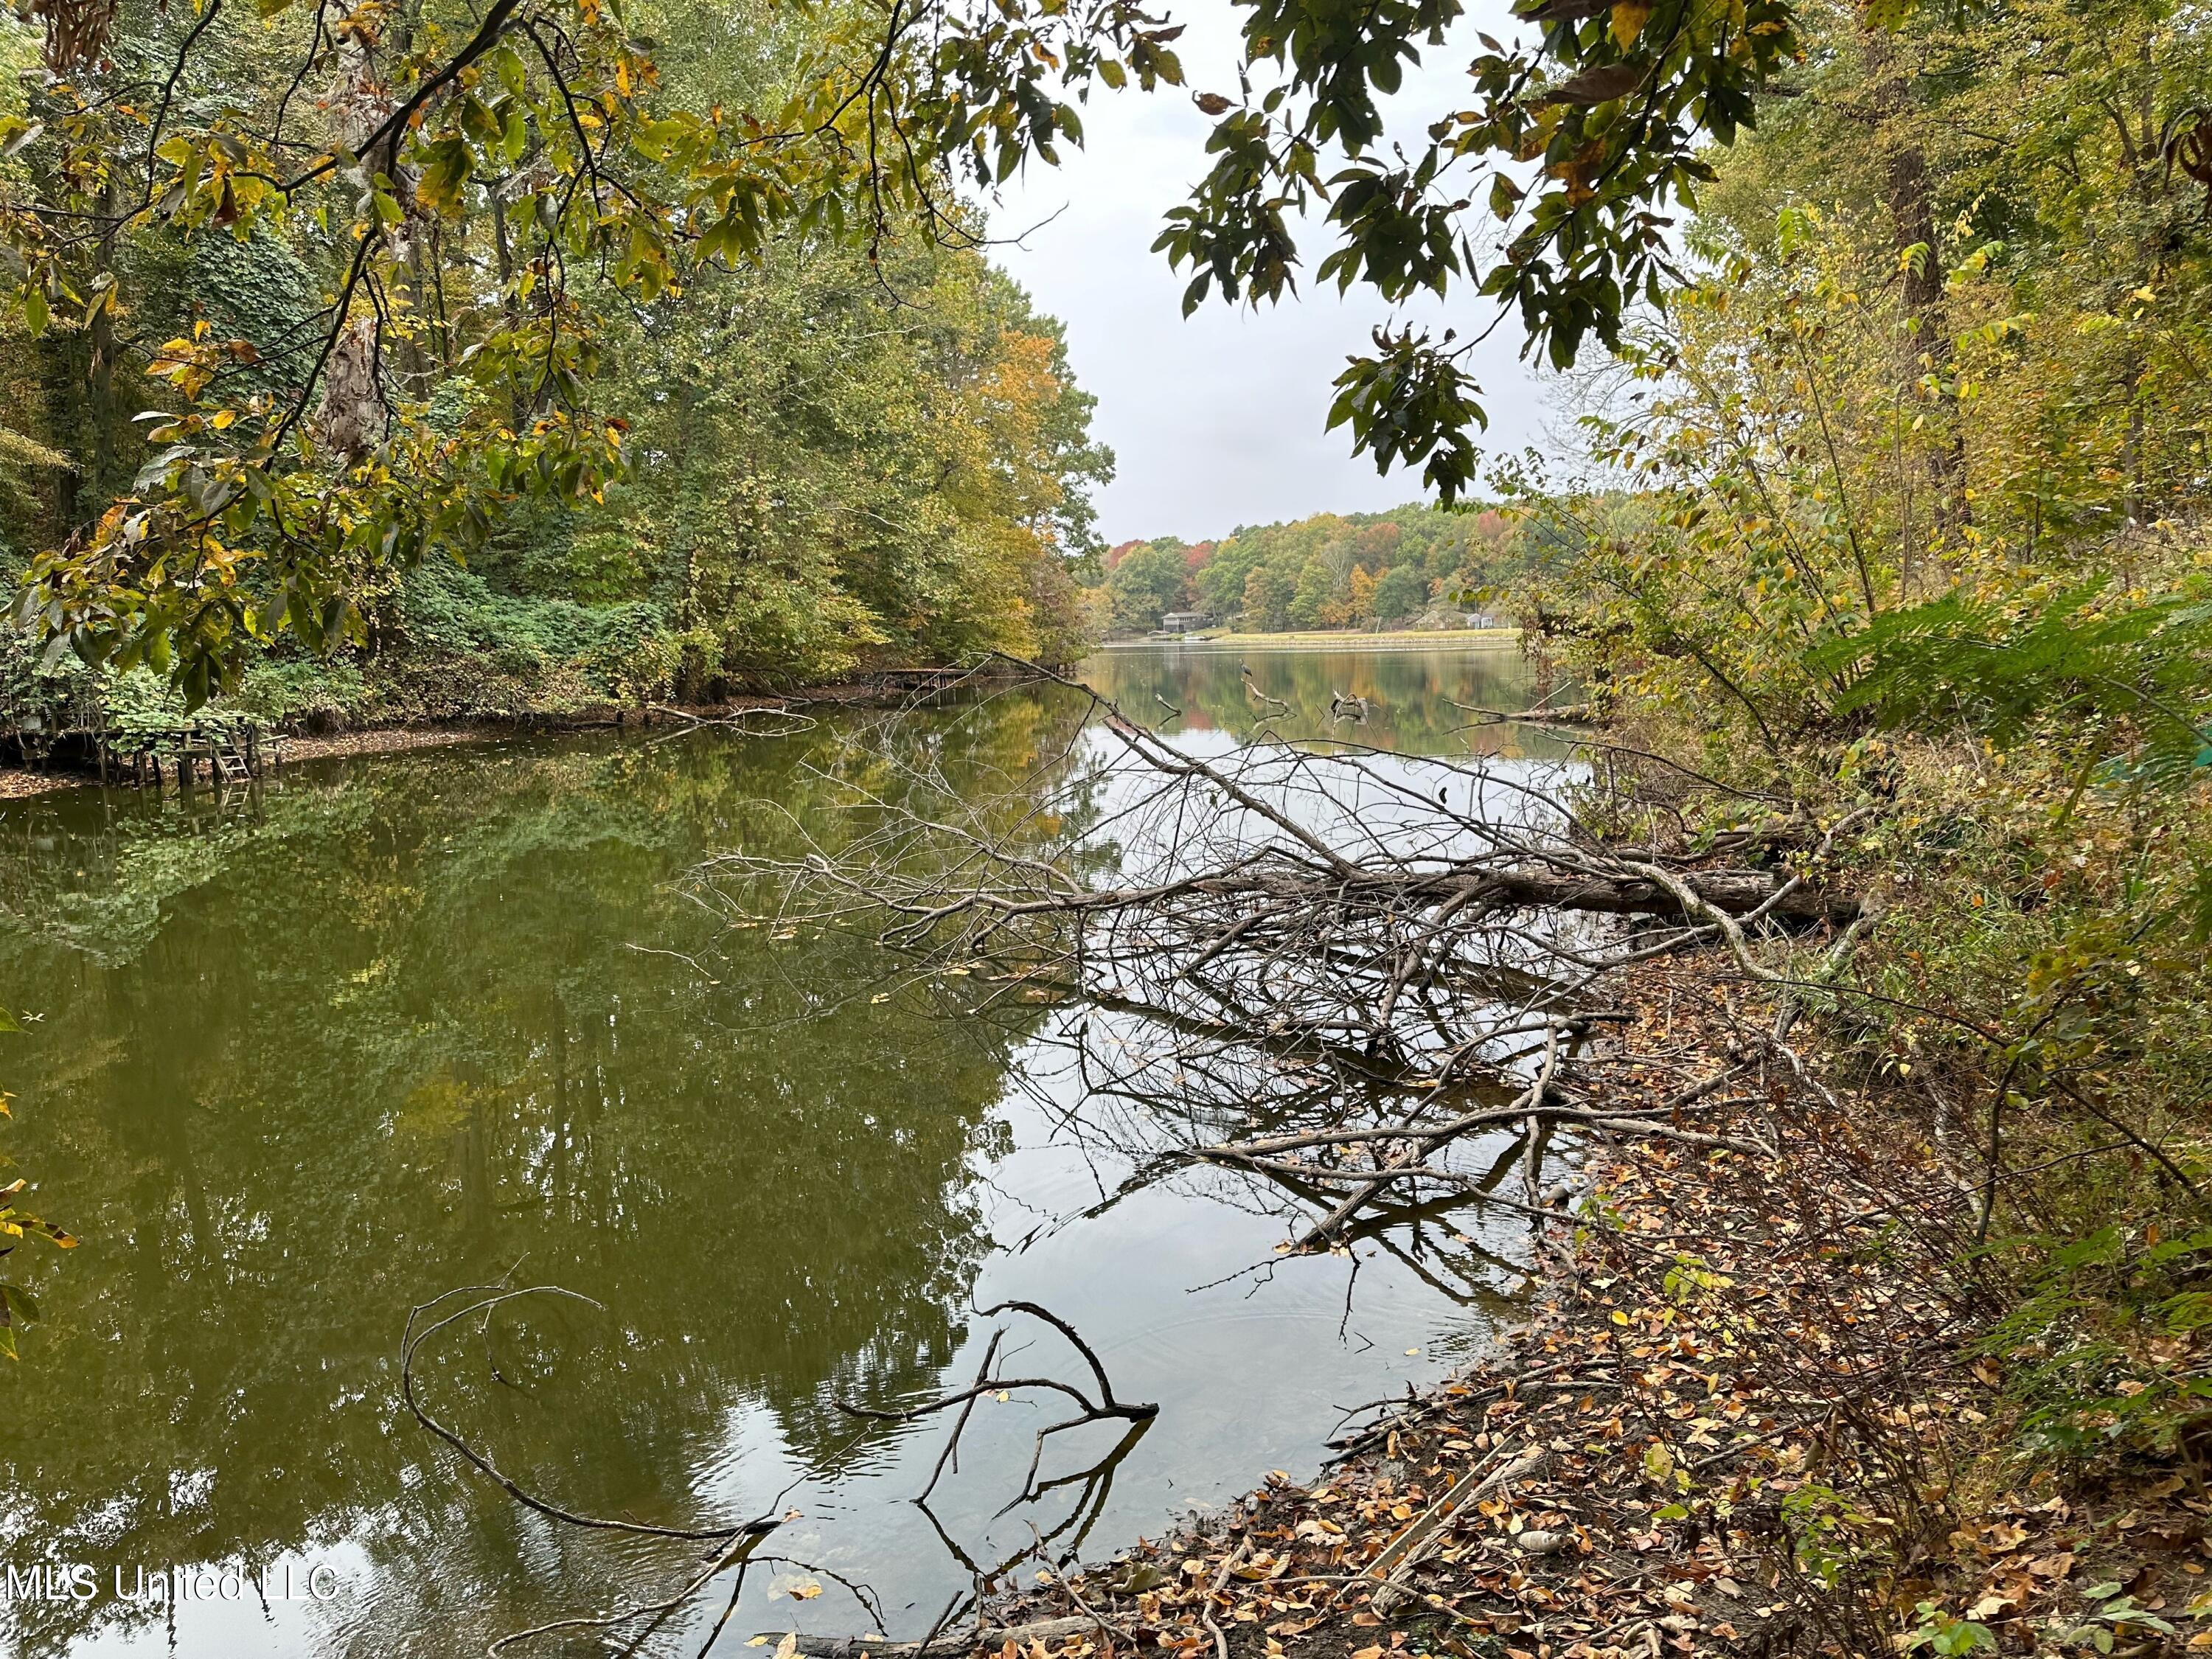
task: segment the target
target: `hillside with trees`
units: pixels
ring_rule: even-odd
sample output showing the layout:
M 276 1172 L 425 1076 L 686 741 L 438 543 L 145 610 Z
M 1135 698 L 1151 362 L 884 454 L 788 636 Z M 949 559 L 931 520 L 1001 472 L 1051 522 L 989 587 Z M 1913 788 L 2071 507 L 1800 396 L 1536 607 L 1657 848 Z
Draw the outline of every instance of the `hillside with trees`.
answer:
M 1527 539 L 1515 523 L 1494 509 L 1443 510 L 1413 503 L 1380 514 L 1317 514 L 1293 521 L 1241 527 L 1218 540 L 1189 544 L 1172 537 L 1118 544 L 1106 550 L 1098 606 L 1114 631 L 1140 632 L 1156 629 L 1165 613 L 1197 611 L 1216 623 L 1253 632 L 1462 625 L 1466 613 L 1485 592 L 1499 591 L 1528 566 Z
M 0 25 L 0 175 L 10 303 L 0 311 L 0 573 L 30 630 L 0 635 L 0 720 L 51 724 L 73 705 L 183 707 L 212 695 L 267 717 L 363 722 L 562 709 L 831 679 L 869 662 L 945 661 L 986 647 L 1065 661 L 1085 635 L 1078 583 L 1094 552 L 1088 494 L 1112 473 L 1054 322 L 988 261 L 981 210 L 939 190 L 944 161 L 896 188 L 843 145 L 884 108 L 848 79 L 867 59 L 836 17 L 665 8 L 643 25 L 502 10 L 496 45 L 460 11 L 412 3 L 342 21 L 320 8 L 223 9 L 126 4 L 86 20 L 94 36 Z M 777 113 L 816 132 L 764 172 L 757 149 Z

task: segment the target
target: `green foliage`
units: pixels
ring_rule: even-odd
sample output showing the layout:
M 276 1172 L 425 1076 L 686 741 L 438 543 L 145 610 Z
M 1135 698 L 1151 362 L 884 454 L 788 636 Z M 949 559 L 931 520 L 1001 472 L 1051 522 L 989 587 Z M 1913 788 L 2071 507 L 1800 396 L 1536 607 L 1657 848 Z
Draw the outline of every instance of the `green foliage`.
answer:
M 1797 1568 L 1831 1589 L 1888 1560 L 1894 1523 L 1869 1510 L 1850 1496 L 1820 1481 L 1807 1480 L 1782 1498 L 1782 1518 Z
M 639 684 L 640 668 L 653 660 L 666 625 L 657 609 L 644 603 L 593 607 L 563 599 L 520 599 L 496 593 L 471 573 L 432 566 L 414 574 L 404 584 L 394 618 L 398 633 L 412 652 L 444 663 L 476 661 L 499 673 L 539 684 L 566 675 L 578 682 L 588 701 L 631 701 L 661 691 L 650 678 Z
M 1095 80 L 1151 87 L 1181 77 L 1165 30 L 1124 0 L 1017 10 L 823 9 L 662 18 L 683 50 L 670 59 L 599 0 L 505 0 L 483 14 L 438 3 L 340 30 L 281 3 L 244 14 L 40 13 L 48 71 L 0 92 L 0 246 L 9 299 L 0 356 L 33 416 L 0 465 L 71 465 L 16 489 L 17 524 L 35 552 L 16 615 L 48 654 L 172 678 L 191 706 L 238 686 L 248 662 L 282 634 L 319 653 L 376 648 L 368 604 L 432 554 L 498 562 L 500 531 L 519 511 L 563 531 L 553 557 L 515 562 L 535 596 L 607 604 L 665 593 L 681 633 L 715 643 L 703 672 L 806 672 L 866 646 L 1070 647 L 1072 585 L 1054 566 L 1089 551 L 1085 481 L 1103 474 L 1054 331 L 981 265 L 979 217 L 956 196 L 960 179 L 987 185 L 1081 133 L 1075 102 Z M 603 520 L 620 487 L 669 455 L 652 444 L 672 388 L 621 366 L 690 347 L 702 362 L 751 366 L 752 406 L 722 411 L 727 490 L 775 502 L 775 483 L 727 443 L 731 420 L 798 459 L 775 428 L 823 368 L 901 427 L 910 447 L 886 500 L 802 503 L 794 543 L 886 522 L 912 563 L 933 541 L 952 556 L 866 588 L 890 562 L 833 546 L 784 611 L 765 589 L 794 574 L 787 553 L 700 590 L 647 524 Z M 811 338 L 775 331 L 828 289 Z M 870 434 L 812 428 L 817 456 Z
M 1941 1656 L 1956 1656 L 1995 1650 L 1998 1644 L 1995 1632 L 1981 1623 L 1953 1615 L 1935 1602 L 1923 1601 L 1915 1608 L 1913 1626 L 1901 1639 L 1899 1650 L 1909 1653 L 1920 1652 Z
M 2029 1237 L 2010 1246 L 2035 1263 L 2023 1295 L 1983 1339 L 1981 1351 L 2012 1364 L 2006 1391 L 2023 1407 L 2022 1431 L 2040 1448 L 2072 1457 L 2120 1449 L 2172 1455 L 2212 1419 L 2212 1379 L 2192 1374 L 2191 1340 L 2208 1322 L 2205 1285 L 2212 1276 L 2212 1230 L 2163 1238 L 2155 1224 L 2136 1231 L 2111 1224 L 2082 1235 Z
M 2120 1583 L 2108 1581 L 2089 1588 L 2082 1593 L 2089 1604 L 2083 1617 L 2071 1625 L 2053 1628 L 2060 1643 L 2089 1648 L 2102 1655 L 2114 1651 L 2116 1641 L 2136 1632 L 2171 1637 L 2177 1633 L 2174 1625 L 2136 1604 L 2134 1596 L 2125 1594 Z
M 2212 763 L 2212 726 L 2208 726 L 2205 695 L 2212 650 L 2212 605 L 2179 597 L 2106 609 L 2097 604 L 2112 583 L 2104 577 L 2070 591 L 2048 595 L 2028 592 L 2002 605 L 1954 594 L 1875 617 L 1863 629 L 1824 641 L 1807 654 L 1815 673 L 1844 679 L 1831 706 L 1838 716 L 1869 712 L 1887 728 L 1938 729 L 1954 721 L 2008 747 L 2046 720 L 2063 718 L 2130 738 L 2128 768 L 2143 777 L 2170 782 Z
M 1420 569 L 1409 562 L 1391 566 L 1376 582 L 1373 602 L 1376 618 L 1385 623 L 1403 621 L 1414 616 L 1425 607 L 1429 597 L 1427 582 Z
M 1387 472 L 1401 462 L 1423 461 L 1423 478 L 1446 506 L 1454 502 L 1474 478 L 1479 457 L 1468 428 L 1488 424 L 1476 398 L 1480 392 L 1450 354 L 1432 346 L 1426 335 L 1407 328 L 1394 336 L 1379 328 L 1375 332 L 1376 357 L 1353 359 L 1334 381 L 1337 395 L 1328 412 L 1328 428 L 1350 427 L 1356 453 L 1372 453 L 1378 472 Z
M 1340 628 L 1370 623 L 1405 623 L 1428 617 L 1448 623 L 1456 620 L 1455 598 L 1502 586 L 1524 566 L 1523 542 L 1496 511 L 1449 511 L 1412 504 L 1382 514 L 1320 514 L 1291 522 L 1241 527 L 1222 540 L 1187 548 L 1170 538 L 1153 543 L 1141 558 L 1136 544 L 1116 550 L 1107 586 L 1121 627 L 1152 626 L 1162 611 L 1192 607 L 1249 631 Z M 1158 550 L 1172 545 L 1175 562 Z

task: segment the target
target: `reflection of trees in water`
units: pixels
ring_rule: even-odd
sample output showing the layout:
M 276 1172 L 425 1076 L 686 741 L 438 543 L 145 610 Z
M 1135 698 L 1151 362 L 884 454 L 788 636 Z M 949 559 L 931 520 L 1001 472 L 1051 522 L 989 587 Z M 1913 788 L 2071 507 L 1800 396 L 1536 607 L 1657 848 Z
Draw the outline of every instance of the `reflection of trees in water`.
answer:
M 1169 730 L 1218 730 L 1243 741 L 1266 733 L 1299 741 L 1340 738 L 1412 755 L 1486 754 L 1507 758 L 1554 759 L 1566 751 L 1557 740 L 1530 728 L 1480 724 L 1453 702 L 1504 708 L 1528 707 L 1536 677 L 1533 665 L 1510 647 L 1485 646 L 1427 649 L 1240 651 L 1197 647 L 1117 649 L 1099 653 L 1084 665 L 1089 681 L 1137 719 L 1163 719 L 1162 701 L 1184 712 Z M 1331 702 L 1337 695 L 1365 700 L 1369 716 L 1363 725 L 1331 719 Z
M 1522 761 L 1471 769 L 1346 744 L 1332 761 L 1291 743 L 1244 748 L 1218 773 L 1176 745 L 1183 728 L 1167 721 L 1164 739 L 1119 721 L 1111 713 L 1007 789 L 941 767 L 929 751 L 882 747 L 868 799 L 836 836 L 726 856 L 705 872 L 702 894 L 744 927 L 879 938 L 929 996 L 975 1021 L 1039 1000 L 1067 1008 L 1027 1051 L 1016 1075 L 1063 1144 L 1085 1152 L 1103 1198 L 1089 1210 L 1040 1222 L 1040 1233 L 1096 1217 L 1136 1192 L 1166 1184 L 1305 1228 L 1339 1208 L 1346 1164 L 1222 1164 L 1216 1148 L 1302 1131 L 1506 1105 L 1521 1090 L 1515 1071 L 1575 1001 L 1579 974 L 1551 954 L 1572 927 L 1522 926 L 1511 901 L 1466 905 L 1452 888 L 1554 838 L 1560 768 Z M 1453 1302 L 1504 1316 L 1526 1270 L 1462 1234 L 1449 1218 L 1498 1187 L 1538 1135 L 1518 1109 L 1503 1133 L 1462 1135 L 1431 1185 L 1388 1181 L 1324 1228 L 1332 1244 L 1371 1243 Z M 1147 682 L 1106 675 L 1124 708 Z M 1325 664 L 1308 678 L 1307 693 L 1330 684 Z
M 764 1404 L 804 1462 L 850 1438 L 830 1401 L 854 1389 L 926 1385 L 951 1355 L 983 1239 L 962 1176 L 1021 1028 L 946 1041 L 921 1010 L 885 1005 L 828 1018 L 766 933 L 722 942 L 709 980 L 665 953 L 704 940 L 706 920 L 665 886 L 708 844 L 775 845 L 791 823 L 751 804 L 770 800 L 805 820 L 830 773 L 866 771 L 836 729 L 736 746 L 704 733 L 657 745 L 552 744 L 317 771 L 182 835 L 73 800 L 37 817 L 53 862 L 7 864 L 9 979 L 40 988 L 46 1015 L 9 1080 L 37 1106 L 21 1138 L 88 1244 L 40 1290 L 49 1313 L 40 1364 L 6 1377 L 8 1534 L 63 1559 L 128 1563 L 257 1558 L 351 1535 L 396 1571 L 355 1645 L 409 1642 L 530 1622 L 549 1575 L 607 1572 L 601 1545 L 561 1536 L 468 1482 L 393 1418 L 395 1334 L 409 1304 L 527 1257 L 529 1276 L 589 1292 L 611 1311 L 512 1321 L 496 1336 L 506 1386 L 486 1381 L 480 1355 L 430 1382 L 515 1468 L 585 1510 L 677 1521 L 730 1519 L 688 1482 L 731 1435 L 733 1401 Z M 1008 706 L 1000 717 L 914 730 L 955 763 L 1018 775 L 1051 717 Z M 831 938 L 803 942 L 808 975 L 858 983 L 876 969 L 865 945 Z M 27 1653 L 65 1646 L 81 1610 L 15 1607 Z M 36 884 L 56 871 L 86 890 L 69 907 L 41 906 Z M 22 916 L 60 917 L 43 937 Z
M 665 1582 L 665 1562 L 525 1514 L 459 1472 L 394 1411 L 396 1334 L 408 1307 L 453 1284 L 492 1279 L 526 1256 L 526 1277 L 597 1296 L 611 1311 L 518 1316 L 430 1367 L 424 1385 L 520 1479 L 581 1511 L 711 1526 L 753 1514 L 763 1479 L 708 1489 L 757 1405 L 800 1463 L 826 1457 L 852 1433 L 833 1401 L 940 1384 L 985 1240 L 969 1193 L 1004 1128 L 988 1115 L 1023 1044 L 1043 1105 L 1065 1114 L 1075 1088 L 1091 1091 L 1067 1133 L 1091 1150 L 1113 1195 L 1162 1180 L 1270 1214 L 1313 1213 L 1334 1196 L 1246 1170 L 1194 1168 L 1190 1149 L 1309 1121 L 1346 1097 L 1379 1119 L 1407 1098 L 1349 1044 L 1273 1054 L 1251 1033 L 1176 1025 L 1201 1007 L 1115 994 L 1138 982 L 1093 974 L 1088 1018 L 1051 1012 L 1061 994 L 1035 980 L 943 974 L 902 993 L 897 960 L 842 927 L 724 927 L 672 884 L 711 845 L 787 860 L 813 847 L 885 851 L 906 805 L 933 815 L 954 801 L 995 849 L 1058 847 L 1078 874 L 1141 856 L 1097 750 L 1072 742 L 1081 704 L 1024 690 L 941 717 L 846 720 L 773 743 L 694 732 L 622 744 L 552 742 L 314 772 L 179 829 L 70 802 L 0 821 L 0 973 L 55 989 L 13 1081 L 37 1103 L 22 1138 L 88 1245 L 49 1284 L 41 1364 L 7 1377 L 9 1523 L 68 1559 L 196 1561 L 354 1540 L 390 1571 L 334 1647 L 441 1652 L 544 1618 L 549 1587 Z M 1370 699 L 1362 743 L 1462 748 L 1410 719 L 1445 696 L 1510 707 L 1521 695 L 1429 661 L 1335 672 L 1327 654 L 1272 659 L 1267 682 L 1317 732 L 1334 691 Z M 1463 1195 L 1380 1194 L 1352 1229 L 1455 1300 L 1492 1309 L 1518 1273 L 1454 1227 Z M 1178 680 L 1167 693 L 1215 724 L 1253 729 L 1236 657 L 1193 694 Z M 1510 1166 L 1510 1136 L 1462 1149 L 1493 1186 Z M 1049 1497 L 1094 1516 L 1103 1498 L 1083 1470 Z M 30 1651 L 65 1643 L 59 1622 L 36 1633 Z
M 1162 1185 L 1282 1222 L 1288 1238 L 1334 1206 L 1340 1195 L 1296 1177 L 1209 1165 L 1197 1156 L 1206 1148 L 1352 1119 L 1389 1121 L 1412 1110 L 1422 1092 L 1295 1041 L 1273 1041 L 1269 1033 L 1226 1030 L 1218 1019 L 1194 1017 L 1164 1000 L 1100 994 L 1084 1000 L 1079 1015 L 1050 1027 L 1028 1051 L 1015 1076 L 1066 1141 L 1086 1153 L 1103 1194 L 1080 1218 L 1098 1216 L 1140 1192 Z M 1354 1218 L 1340 1237 L 1356 1273 L 1358 1246 L 1382 1251 L 1449 1304 L 1479 1312 L 1492 1324 L 1518 1320 L 1528 1267 L 1463 1231 L 1468 1193 L 1386 1194 Z M 1522 1134 L 1505 1133 L 1469 1140 L 1461 1150 L 1479 1192 L 1501 1191 L 1527 1147 Z M 1469 1088 L 1469 1096 L 1505 1101 L 1513 1091 L 1491 1084 Z M 1266 1278 L 1273 1263 L 1252 1263 L 1248 1272 Z

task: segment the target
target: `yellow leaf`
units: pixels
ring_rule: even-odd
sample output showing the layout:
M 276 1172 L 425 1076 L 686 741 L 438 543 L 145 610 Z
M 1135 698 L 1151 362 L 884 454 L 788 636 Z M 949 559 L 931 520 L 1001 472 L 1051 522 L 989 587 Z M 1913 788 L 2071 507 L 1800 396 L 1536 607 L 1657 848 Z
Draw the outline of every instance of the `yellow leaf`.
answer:
M 818 1582 L 805 1581 L 792 1587 L 789 1593 L 793 1599 L 805 1601 L 820 1597 L 823 1589 Z M 795 1650 L 795 1638 L 790 1638 Z
M 1628 50 L 1640 34 L 1654 8 L 1645 0 L 1620 0 L 1613 8 L 1611 16 L 1611 33 L 1615 41 L 1623 51 Z

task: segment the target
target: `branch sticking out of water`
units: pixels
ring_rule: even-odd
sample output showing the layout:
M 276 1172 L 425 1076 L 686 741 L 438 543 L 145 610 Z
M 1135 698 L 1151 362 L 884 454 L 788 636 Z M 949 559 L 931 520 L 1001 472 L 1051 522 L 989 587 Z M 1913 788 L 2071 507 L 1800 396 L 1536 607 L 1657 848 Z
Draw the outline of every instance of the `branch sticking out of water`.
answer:
M 881 1422 L 912 1422 L 957 1406 L 962 1408 L 927 1487 L 915 1501 L 924 1505 L 948 1463 L 957 1468 L 957 1447 L 975 1402 L 987 1395 L 1002 1398 L 1013 1392 L 1039 1390 L 1058 1394 L 1076 1402 L 1077 1414 L 1037 1431 L 1031 1461 L 1019 1492 L 999 1512 L 1002 1514 L 1042 1494 L 1036 1479 L 1046 1443 L 1050 1436 L 1100 1421 L 1119 1419 L 1138 1425 L 1148 1425 L 1159 1413 L 1157 1403 L 1123 1402 L 1115 1397 L 1109 1376 L 1098 1356 L 1071 1324 L 1037 1304 L 1018 1299 L 1003 1302 L 978 1311 L 981 1318 L 1017 1312 L 1053 1326 L 1077 1351 L 1089 1366 L 1098 1393 L 1096 1401 L 1076 1386 L 1054 1377 L 1011 1377 L 990 1374 L 1005 1333 L 1003 1329 L 993 1333 L 975 1381 L 966 1388 L 945 1392 L 911 1406 L 889 1408 L 868 1407 L 840 1399 L 837 1408 L 854 1417 Z M 1116 1462 L 1127 1445 L 1114 1455 Z

